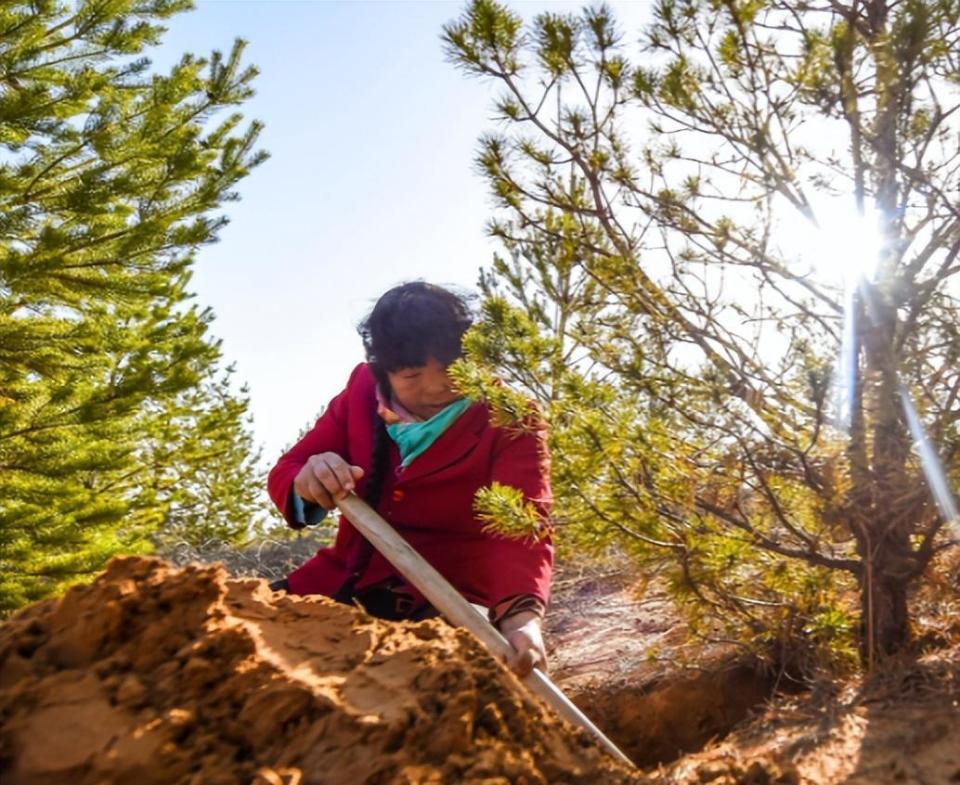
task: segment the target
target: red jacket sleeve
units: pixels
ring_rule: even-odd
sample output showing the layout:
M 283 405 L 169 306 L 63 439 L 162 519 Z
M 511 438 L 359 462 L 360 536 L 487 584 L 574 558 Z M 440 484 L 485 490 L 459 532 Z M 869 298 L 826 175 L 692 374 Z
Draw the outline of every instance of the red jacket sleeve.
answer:
M 529 429 L 503 429 L 491 472 L 491 481 L 519 489 L 527 500 L 539 510 L 547 528 L 553 500 L 550 483 L 550 460 L 545 423 Z M 547 606 L 549 600 L 553 563 L 553 547 L 548 534 L 535 541 L 525 539 L 495 535 L 498 574 L 495 597 L 498 604 L 511 597 L 519 595 L 533 595 Z
M 296 521 L 290 508 L 290 495 L 296 476 L 312 455 L 324 452 L 334 452 L 346 458 L 349 452 L 347 422 L 351 387 L 363 365 L 359 365 L 352 373 L 346 389 L 332 399 L 311 430 L 288 451 L 284 453 L 268 475 L 268 493 L 288 524 L 293 528 L 302 528 L 303 524 Z

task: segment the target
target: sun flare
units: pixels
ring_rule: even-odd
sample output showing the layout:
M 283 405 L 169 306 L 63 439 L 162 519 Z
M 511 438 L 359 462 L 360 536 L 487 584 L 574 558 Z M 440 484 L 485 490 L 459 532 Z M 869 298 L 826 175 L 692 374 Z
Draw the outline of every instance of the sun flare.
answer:
M 849 197 L 822 198 L 811 202 L 811 212 L 809 216 L 790 206 L 783 208 L 775 223 L 774 234 L 776 244 L 784 258 L 805 268 L 812 274 L 823 280 L 843 284 L 847 289 L 855 286 L 863 279 L 871 279 L 875 274 L 882 246 L 882 237 L 877 213 L 871 208 L 862 212 L 857 209 L 854 199 Z

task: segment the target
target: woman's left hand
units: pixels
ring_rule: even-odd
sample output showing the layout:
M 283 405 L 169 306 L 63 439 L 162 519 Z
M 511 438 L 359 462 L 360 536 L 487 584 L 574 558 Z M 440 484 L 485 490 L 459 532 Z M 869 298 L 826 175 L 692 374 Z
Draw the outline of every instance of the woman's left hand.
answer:
M 547 667 L 546 655 L 542 633 L 540 615 L 531 611 L 522 611 L 503 620 L 499 624 L 501 632 L 514 649 L 506 664 L 520 677 L 527 676 L 535 666 L 546 673 Z

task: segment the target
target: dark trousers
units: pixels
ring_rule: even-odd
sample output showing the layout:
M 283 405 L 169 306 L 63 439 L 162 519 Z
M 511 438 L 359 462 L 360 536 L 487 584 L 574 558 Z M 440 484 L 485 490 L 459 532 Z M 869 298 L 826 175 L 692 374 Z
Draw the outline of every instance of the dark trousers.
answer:
M 341 603 L 354 606 L 358 604 L 368 613 L 377 618 L 394 621 L 406 620 L 419 621 L 440 616 L 439 612 L 430 604 L 424 603 L 417 605 L 409 594 L 396 590 L 398 581 L 388 581 L 357 591 L 353 590 L 352 586 L 345 586 L 332 598 Z M 270 583 L 269 588 L 274 591 L 289 591 L 289 581 L 285 578 Z

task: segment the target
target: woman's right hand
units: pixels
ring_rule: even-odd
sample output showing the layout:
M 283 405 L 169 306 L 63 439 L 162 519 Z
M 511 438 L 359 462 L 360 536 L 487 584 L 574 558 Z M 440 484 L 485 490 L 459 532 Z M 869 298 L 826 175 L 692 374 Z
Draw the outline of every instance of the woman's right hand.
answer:
M 294 490 L 304 501 L 313 502 L 328 510 L 333 509 L 338 501 L 354 490 L 355 484 L 365 473 L 359 466 L 350 465 L 338 454 L 331 452 L 312 455 L 294 479 Z

